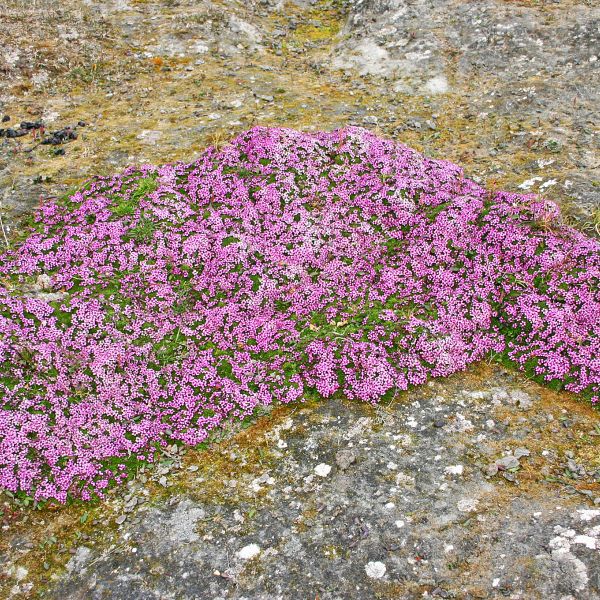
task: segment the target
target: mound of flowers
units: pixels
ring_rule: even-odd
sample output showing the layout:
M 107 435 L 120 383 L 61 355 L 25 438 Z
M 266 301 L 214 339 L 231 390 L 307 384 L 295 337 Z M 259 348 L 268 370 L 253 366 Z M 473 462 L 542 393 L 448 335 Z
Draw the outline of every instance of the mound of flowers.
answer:
M 133 167 L 114 177 L 93 179 L 68 199 L 42 205 L 30 234 L 15 250 L 0 256 L 0 487 L 40 499 L 92 498 L 127 476 L 128 460 L 151 460 L 158 446 L 175 443 L 198 445 L 226 418 L 245 418 L 261 405 L 336 394 L 373 403 L 432 377 L 447 376 L 488 355 L 510 362 L 532 376 L 596 401 L 600 393 L 600 244 L 561 224 L 556 206 L 532 196 L 486 191 L 450 162 L 429 159 L 407 147 L 357 128 L 312 134 L 283 129 L 254 128 L 220 151 L 209 149 L 194 163 Z

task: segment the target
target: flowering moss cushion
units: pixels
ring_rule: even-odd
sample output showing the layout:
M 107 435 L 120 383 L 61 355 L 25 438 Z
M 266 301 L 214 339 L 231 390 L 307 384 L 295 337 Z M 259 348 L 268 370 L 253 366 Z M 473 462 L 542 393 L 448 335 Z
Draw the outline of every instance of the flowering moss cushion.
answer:
M 150 459 L 158 443 L 200 444 L 225 418 L 243 418 L 260 405 L 338 394 L 372 403 L 430 378 L 448 375 L 491 353 L 546 381 L 597 401 L 600 390 L 600 291 L 600 244 L 560 224 L 557 206 L 532 196 L 486 191 L 449 162 L 428 159 L 407 147 L 356 128 L 312 135 L 285 129 L 254 128 L 220 151 L 209 149 L 194 163 L 130 168 L 115 177 L 95 178 L 65 202 L 52 202 L 41 207 L 30 236 L 15 250 L 0 257 L 0 487 L 62 502 L 70 495 L 87 499 L 126 476 L 126 459 Z M 48 287 L 47 293 L 23 293 L 35 283 Z

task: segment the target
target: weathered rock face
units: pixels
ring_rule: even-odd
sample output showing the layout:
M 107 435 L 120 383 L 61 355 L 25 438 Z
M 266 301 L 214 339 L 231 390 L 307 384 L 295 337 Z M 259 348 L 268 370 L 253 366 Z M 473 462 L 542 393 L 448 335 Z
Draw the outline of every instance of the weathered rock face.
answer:
M 338 61 L 339 66 L 351 65 L 354 61 L 359 67 L 361 56 L 365 63 L 363 72 L 380 74 L 399 81 L 414 79 L 416 83 L 425 84 L 437 76 L 474 86 L 473 77 L 493 78 L 506 83 L 526 80 L 530 77 L 560 79 L 549 83 L 554 92 L 563 85 L 581 83 L 590 96 L 598 94 L 590 78 L 598 74 L 598 45 L 600 41 L 600 10 L 583 4 L 543 2 L 534 4 L 491 0 L 464 2 L 453 0 L 357 0 L 349 2 L 349 16 L 345 31 L 348 40 L 339 45 L 347 62 Z M 423 90 L 435 93 L 445 91 L 439 83 L 432 83 Z
M 269 426 L 251 440 L 263 449 L 263 464 L 248 464 L 242 437 L 223 445 L 218 457 L 228 465 L 214 470 L 210 480 L 191 470 L 169 474 L 168 486 L 178 489 L 187 473 L 186 488 L 166 502 L 142 504 L 128 514 L 106 550 L 80 548 L 69 562 L 68 575 L 60 580 L 50 597 L 131 599 L 162 598 L 242 598 L 265 599 L 418 598 L 428 595 L 445 598 L 600 598 L 600 508 L 581 493 L 593 480 L 594 472 L 573 473 L 572 485 L 557 485 L 552 478 L 568 461 L 559 445 L 585 431 L 585 416 L 567 404 L 552 404 L 556 398 L 501 371 L 484 370 L 477 378 L 473 374 L 431 383 L 388 406 L 375 408 L 334 400 L 266 416 Z M 135 482 L 129 494 L 144 498 L 142 482 Z
M 588 149 L 573 154 L 569 171 L 565 175 L 569 182 L 566 192 L 583 212 L 591 213 L 600 207 L 600 192 L 595 184 L 599 174 L 598 140 L 590 131 L 597 122 L 597 107 L 600 101 L 600 9 L 588 2 L 510 2 L 499 0 L 458 2 L 454 0 L 356 0 L 350 2 L 344 40 L 338 45 L 332 65 L 347 72 L 385 77 L 396 92 L 429 96 L 450 93 L 460 94 L 474 112 L 509 116 L 517 123 L 530 119 L 571 124 L 559 132 L 561 139 L 554 142 Z

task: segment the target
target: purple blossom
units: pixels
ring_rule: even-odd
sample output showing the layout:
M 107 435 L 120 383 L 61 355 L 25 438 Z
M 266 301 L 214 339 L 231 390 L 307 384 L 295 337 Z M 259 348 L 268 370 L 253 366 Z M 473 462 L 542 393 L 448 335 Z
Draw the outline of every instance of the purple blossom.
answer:
M 327 398 L 336 393 L 371 403 L 432 377 L 451 375 L 491 353 L 503 357 L 529 373 L 596 401 L 600 393 L 599 322 L 600 244 L 561 224 L 557 206 L 533 196 L 490 192 L 465 178 L 461 168 L 448 162 L 429 159 L 406 147 L 357 128 L 312 134 L 283 129 L 256 128 L 239 136 L 223 150 L 208 149 L 195 163 L 133 167 L 116 176 L 92 179 L 66 202 L 50 202 L 41 207 L 32 233 L 15 251 L 0 255 L 0 487 L 64 501 L 69 494 L 87 499 L 126 477 L 126 457 L 152 460 L 157 443 L 199 444 L 227 418 L 243 419 L 261 405 L 301 400 L 313 392 Z M 29 297 L 21 290 L 49 275 L 53 294 Z

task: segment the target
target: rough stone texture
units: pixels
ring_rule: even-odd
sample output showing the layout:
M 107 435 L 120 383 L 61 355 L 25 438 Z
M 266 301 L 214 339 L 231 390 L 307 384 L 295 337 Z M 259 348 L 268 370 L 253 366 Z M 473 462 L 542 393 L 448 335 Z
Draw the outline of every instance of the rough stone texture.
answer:
M 30 137 L 0 140 L 0 210 L 8 223 L 48 195 L 61 194 L 94 174 L 108 174 L 134 162 L 187 160 L 209 143 L 221 144 L 232 135 L 257 123 L 306 128 L 333 128 L 353 123 L 373 127 L 429 154 L 454 160 L 487 185 L 542 193 L 560 201 L 576 225 L 592 232 L 600 227 L 598 114 L 600 9 L 592 1 L 424 0 L 368 0 L 346 3 L 261 1 L 244 3 L 179 0 L 171 2 L 122 0 L 89 3 L 82 15 L 80 3 L 68 0 L 59 12 L 49 0 L 27 5 L 47 27 L 30 32 L 36 45 L 64 54 L 59 71 L 30 51 L 29 37 L 14 25 L 20 18 L 36 20 L 21 0 L 8 0 L 13 16 L 0 24 L 5 44 L 4 56 L 23 54 L 22 61 L 7 69 L 7 85 L 0 90 L 0 112 L 12 116 L 11 126 L 25 119 L 42 119 L 52 128 L 83 120 L 89 124 L 61 155 L 46 147 L 35 147 Z M 77 39 L 68 41 L 55 32 L 71 30 L 76 24 Z M 31 72 L 38 74 L 39 83 L 32 83 Z
M 244 431 L 226 431 L 206 453 L 169 447 L 155 470 L 139 472 L 132 482 L 96 505 L 76 505 L 34 511 L 4 496 L 0 508 L 0 598 L 228 599 L 446 598 L 586 599 L 600 598 L 600 426 L 597 412 L 570 396 L 551 393 L 503 370 L 483 366 L 411 392 L 380 408 L 337 400 L 275 409 Z M 328 3 L 153 1 L 91 1 L 81 17 L 81 3 L 66 0 L 56 12 L 47 0 L 26 4 L 45 25 L 21 33 L 1 14 L 5 61 L 30 47 L 51 48 L 58 31 L 74 39 L 58 38 L 59 49 L 68 59 L 59 71 L 31 56 L 10 68 L 0 94 L 0 113 L 11 115 L 11 124 L 42 117 L 51 129 L 86 120 L 78 139 L 62 147 L 63 156 L 29 138 L 0 139 L 0 213 L 9 236 L 18 230 L 17 212 L 28 211 L 46 196 L 59 194 L 97 173 L 108 174 L 132 163 L 190 160 L 209 143 L 218 145 L 255 123 L 323 130 L 355 123 L 394 137 L 429 154 L 459 162 L 474 177 L 489 187 L 540 192 L 562 203 L 577 225 L 591 232 L 599 226 L 598 69 L 598 7 L 592 2 L 422 0 L 350 3 L 345 10 Z M 94 56 L 79 56 L 84 48 L 104 48 L 111 64 L 92 70 Z M 17 17 L 26 5 L 20 0 L 7 0 Z
M 49 598 L 188 599 L 420 598 L 429 596 L 452 598 L 600 598 L 600 466 L 598 462 L 598 434 L 592 410 L 572 399 L 549 392 L 505 371 L 483 366 L 401 395 L 388 405 L 378 407 L 338 400 L 278 408 L 246 430 L 216 444 L 205 453 L 192 452 L 130 482 L 126 496 L 118 495 L 92 510 L 95 525 L 86 529 L 81 523 L 80 512 L 62 514 L 68 520 L 71 554 L 54 550 L 50 589 L 38 581 L 35 588 Z M 14 536 L 8 571 L 14 598 L 32 582 L 19 568 L 40 559 L 40 550 L 27 545 L 41 528 L 47 535 L 53 529 L 38 523 Z M 488 470 L 509 454 L 514 458 L 499 470 Z
M 232 462 L 234 486 L 229 479 L 218 502 L 204 496 L 201 482 L 191 497 L 172 495 L 171 502 L 141 508 L 133 513 L 140 521 L 122 525 L 113 548 L 88 554 L 89 568 L 75 555 L 76 568 L 56 585 L 54 598 L 276 598 L 421 597 L 426 591 L 442 597 L 562 598 L 566 596 L 600 598 L 600 510 L 572 488 L 538 480 L 535 471 L 552 463 L 553 443 L 548 437 L 557 422 L 539 397 L 540 388 L 524 388 L 522 381 L 497 371 L 485 382 L 457 377 L 416 390 L 388 406 L 374 409 L 347 402 L 330 401 L 289 412 L 265 435 L 266 448 L 275 455 L 270 465 L 251 474 L 238 473 L 240 462 L 233 444 L 224 450 Z M 507 450 L 522 447 L 531 453 L 513 461 L 515 482 L 485 475 L 485 466 Z M 337 464 L 341 452 L 352 453 L 354 461 Z M 532 403 L 526 412 L 518 403 L 524 396 Z M 240 502 L 238 487 L 252 492 Z M 331 465 L 331 471 L 317 469 L 319 465 Z
M 516 125 L 529 119 L 558 125 L 551 134 L 556 144 L 580 149 L 569 155 L 570 163 L 561 175 L 565 192 L 584 213 L 591 213 L 600 207 L 600 189 L 597 185 L 600 163 L 597 129 L 600 98 L 600 8 L 593 2 L 550 1 L 520 2 L 501 0 L 466 1 L 448 0 L 351 0 L 345 40 L 339 44 L 332 66 L 342 69 L 386 77 L 395 91 L 411 94 L 431 95 L 459 92 L 476 119 L 482 120 L 499 115 L 510 116 Z M 527 188 L 543 192 L 556 185 L 558 181 L 541 177 Z

